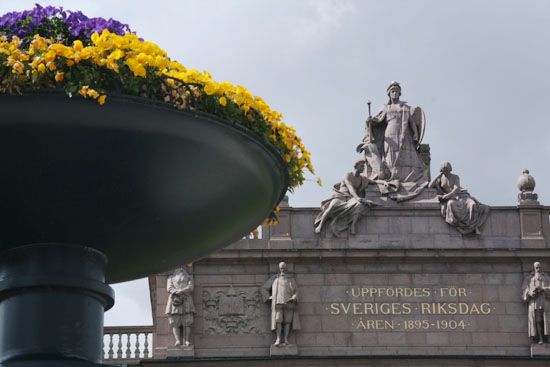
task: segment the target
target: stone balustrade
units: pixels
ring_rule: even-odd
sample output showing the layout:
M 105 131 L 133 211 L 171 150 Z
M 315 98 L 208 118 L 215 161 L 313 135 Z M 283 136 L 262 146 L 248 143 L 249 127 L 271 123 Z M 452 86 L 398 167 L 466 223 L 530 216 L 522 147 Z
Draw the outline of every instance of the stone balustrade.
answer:
M 138 364 L 140 360 L 153 358 L 152 346 L 153 342 L 153 335 L 155 330 L 154 326 L 123 326 L 121 327 L 104 327 L 104 362 L 108 364 L 119 365 Z

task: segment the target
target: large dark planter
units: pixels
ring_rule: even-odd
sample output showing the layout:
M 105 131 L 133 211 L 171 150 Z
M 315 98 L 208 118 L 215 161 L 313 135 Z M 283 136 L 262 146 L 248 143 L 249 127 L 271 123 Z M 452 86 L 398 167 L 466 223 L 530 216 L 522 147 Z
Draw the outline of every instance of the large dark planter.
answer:
M 34 93 L 21 96 L 0 95 L 0 151 L 2 159 L 0 174 L 1 211 L 0 258 L 0 362 L 11 363 L 18 359 L 39 358 L 99 362 L 98 356 L 89 351 L 79 354 L 62 346 L 42 350 L 35 345 L 31 354 L 25 346 L 25 334 L 35 332 L 20 310 L 30 300 L 21 296 L 21 292 L 34 292 L 30 302 L 36 306 L 23 308 L 25 313 L 36 312 L 48 319 L 47 324 L 34 320 L 40 327 L 51 328 L 58 320 L 67 334 L 58 340 L 79 338 L 63 320 L 81 313 L 88 323 L 102 325 L 102 307 L 110 307 L 112 296 L 107 289 L 89 290 L 89 283 L 79 287 L 78 278 L 103 283 L 103 265 L 93 265 L 93 275 L 88 274 L 88 263 L 98 264 L 102 252 L 106 259 L 105 276 L 108 283 L 130 280 L 178 266 L 214 251 L 240 238 L 260 223 L 282 197 L 288 181 L 281 157 L 259 137 L 238 125 L 204 114 L 178 111 L 139 99 L 110 97 L 104 106 L 79 98 L 69 98 L 61 93 Z M 63 297 L 90 296 L 90 291 L 100 308 L 56 311 L 63 303 Z M 45 303 L 47 310 L 40 305 L 43 296 L 51 297 L 52 293 L 59 292 L 59 302 Z M 21 340 L 12 340 L 17 325 L 32 328 L 17 334 Z M 35 266 L 42 257 L 50 266 Z M 27 274 L 26 283 L 13 281 Z M 73 246 L 82 250 L 67 250 Z

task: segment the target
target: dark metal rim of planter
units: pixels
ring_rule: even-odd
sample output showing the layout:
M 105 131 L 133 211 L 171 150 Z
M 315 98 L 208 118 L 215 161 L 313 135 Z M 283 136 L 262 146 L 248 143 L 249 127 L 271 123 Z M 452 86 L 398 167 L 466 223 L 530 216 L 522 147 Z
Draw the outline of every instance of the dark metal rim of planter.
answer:
M 29 244 L 50 243 L 77 244 L 97 249 L 107 256 L 106 280 L 111 283 L 134 279 L 173 268 L 206 255 L 237 240 L 261 223 L 282 198 L 290 181 L 281 155 L 259 136 L 243 126 L 200 112 L 179 111 L 157 102 L 131 96 L 109 96 L 105 106 L 79 97 L 68 98 L 62 91 L 40 91 L 18 95 L 0 95 L 0 108 L 3 113 L 0 122 L 0 152 L 4 162 L 1 167 L 0 192 L 4 204 L 0 219 L 7 230 L 0 232 L 0 251 Z

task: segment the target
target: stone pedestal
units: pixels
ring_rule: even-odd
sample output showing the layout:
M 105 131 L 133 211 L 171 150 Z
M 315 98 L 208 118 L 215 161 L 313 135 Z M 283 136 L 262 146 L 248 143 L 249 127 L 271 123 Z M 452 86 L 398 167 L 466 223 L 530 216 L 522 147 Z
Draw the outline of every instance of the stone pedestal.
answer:
M 369 185 L 366 191 L 366 198 L 374 202 L 384 208 L 390 207 L 395 208 L 406 208 L 410 209 L 417 208 L 439 208 L 440 204 L 437 198 L 437 193 L 436 189 L 425 188 L 416 198 L 399 203 L 391 199 L 386 195 L 381 195 L 380 191 L 376 185 Z
M 167 359 L 178 358 L 193 358 L 194 356 L 194 346 L 176 346 L 172 347 L 168 347 L 167 350 Z
M 550 357 L 550 344 L 546 343 L 544 344 L 531 344 L 531 355 L 532 357 L 545 356 Z
M 520 218 L 520 223 L 522 247 L 535 247 L 542 248 L 546 247 L 545 233 L 548 229 L 548 215 L 547 213 L 542 205 L 532 205 L 522 204 L 518 206 Z
M 298 355 L 298 349 L 296 344 L 290 344 L 284 345 L 280 344 L 282 345 L 271 345 L 270 350 L 270 356 L 294 356 Z

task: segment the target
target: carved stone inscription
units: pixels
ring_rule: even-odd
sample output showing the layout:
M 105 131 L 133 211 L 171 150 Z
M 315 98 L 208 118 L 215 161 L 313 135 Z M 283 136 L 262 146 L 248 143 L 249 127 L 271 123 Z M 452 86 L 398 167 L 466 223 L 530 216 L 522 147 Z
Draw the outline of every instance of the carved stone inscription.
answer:
M 262 322 L 261 311 L 263 303 L 261 303 L 261 294 L 258 287 L 209 287 L 203 289 L 203 306 L 204 328 L 205 334 L 216 335 L 239 334 L 258 333 L 266 331 L 265 322 Z
M 366 330 L 373 331 L 379 330 L 392 331 L 425 331 L 434 330 L 441 331 L 466 330 L 475 326 L 475 317 L 482 317 L 490 314 L 495 309 L 490 302 L 477 302 L 470 297 L 472 291 L 466 287 L 444 286 L 431 287 L 367 286 L 355 286 L 347 289 L 343 297 L 346 301 L 335 300 L 329 303 L 327 309 L 330 314 L 349 318 L 351 322 L 350 327 L 356 331 Z

